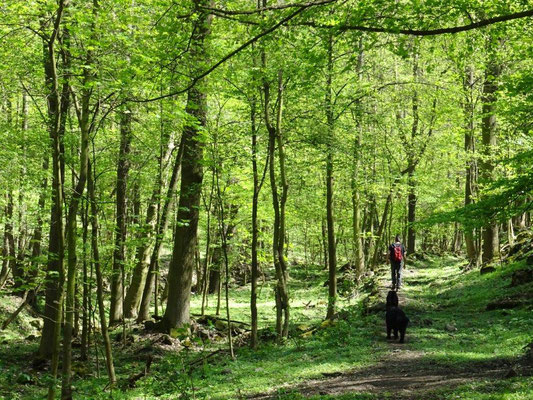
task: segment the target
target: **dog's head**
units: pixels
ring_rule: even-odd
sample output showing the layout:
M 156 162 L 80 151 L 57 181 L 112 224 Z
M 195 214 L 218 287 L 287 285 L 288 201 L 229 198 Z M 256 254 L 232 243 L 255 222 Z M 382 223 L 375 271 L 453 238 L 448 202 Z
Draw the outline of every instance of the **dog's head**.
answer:
M 387 296 L 386 303 L 387 309 L 391 308 L 392 307 L 398 307 L 398 302 L 399 304 L 397 293 L 394 291 L 389 291 Z

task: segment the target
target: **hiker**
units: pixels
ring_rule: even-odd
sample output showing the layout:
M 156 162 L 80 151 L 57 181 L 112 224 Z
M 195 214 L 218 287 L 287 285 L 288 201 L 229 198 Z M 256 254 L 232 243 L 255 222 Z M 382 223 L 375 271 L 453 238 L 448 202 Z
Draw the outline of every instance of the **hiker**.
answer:
M 389 260 L 391 265 L 392 287 L 393 290 L 397 290 L 401 288 L 402 269 L 404 264 L 405 256 L 405 248 L 401 242 L 400 235 L 396 235 L 395 240 L 396 241 L 389 246 Z

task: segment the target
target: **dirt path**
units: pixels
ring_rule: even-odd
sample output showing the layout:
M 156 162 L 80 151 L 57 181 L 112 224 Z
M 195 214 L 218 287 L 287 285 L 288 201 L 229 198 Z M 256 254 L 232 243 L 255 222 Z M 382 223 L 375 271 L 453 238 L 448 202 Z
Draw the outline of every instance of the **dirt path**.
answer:
M 361 370 L 347 372 L 334 377 L 318 380 L 309 381 L 298 387 L 297 391 L 306 396 L 319 395 L 339 395 L 353 392 L 368 393 L 393 393 L 395 398 L 408 399 L 423 399 L 431 391 L 441 388 L 449 388 L 475 380 L 486 379 L 495 379 L 503 377 L 508 369 L 505 365 L 490 363 L 478 363 L 475 371 L 452 369 L 448 366 L 439 366 L 424 359 L 425 354 L 396 344 L 390 344 L 395 348 L 376 364 L 369 368 Z
M 367 393 L 374 394 L 387 393 L 393 395 L 395 399 L 425 399 L 432 398 L 429 393 L 438 389 L 450 388 L 473 381 L 499 379 L 503 378 L 509 370 L 509 366 L 505 360 L 493 360 L 486 362 L 477 362 L 464 365 L 436 363 L 422 351 L 413 349 L 410 343 L 417 341 L 416 333 L 414 329 L 408 327 L 405 344 L 400 344 L 396 342 L 389 342 L 390 350 L 375 364 L 365 369 L 361 369 L 345 372 L 333 372 L 325 375 L 323 379 L 310 380 L 289 389 L 306 396 L 327 395 L 333 396 L 354 393 Z M 415 270 L 406 270 L 404 276 L 408 287 L 410 281 L 412 285 L 429 284 L 431 281 L 419 281 Z M 380 295 L 384 302 L 390 287 L 390 278 L 387 273 L 380 280 Z M 410 297 L 409 290 L 402 290 L 398 293 L 401 307 L 408 309 L 411 302 L 416 303 Z M 254 395 L 254 399 L 272 399 L 277 397 L 271 394 Z

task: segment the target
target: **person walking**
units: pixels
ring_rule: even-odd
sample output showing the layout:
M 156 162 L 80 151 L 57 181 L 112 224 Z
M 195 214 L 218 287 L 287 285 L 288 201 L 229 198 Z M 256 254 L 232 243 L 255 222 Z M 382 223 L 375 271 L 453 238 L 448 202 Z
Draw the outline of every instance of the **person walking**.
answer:
M 399 290 L 402 284 L 402 270 L 404 265 L 405 257 L 405 248 L 401 242 L 400 235 L 396 235 L 395 240 L 396 241 L 389 246 L 389 259 L 391 266 L 392 290 Z

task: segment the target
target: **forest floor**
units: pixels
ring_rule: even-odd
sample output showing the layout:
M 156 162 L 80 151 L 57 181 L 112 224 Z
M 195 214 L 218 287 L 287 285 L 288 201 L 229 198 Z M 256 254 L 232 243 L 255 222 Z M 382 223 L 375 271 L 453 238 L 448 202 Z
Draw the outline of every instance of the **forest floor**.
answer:
M 249 350 L 244 339 L 236 349 L 236 360 L 231 360 L 227 353 L 225 339 L 189 346 L 175 338 L 173 345 L 154 344 L 155 336 L 133 325 L 129 327 L 133 340 L 124 347 L 116 337 L 120 329 L 113 333 L 115 362 L 120 386 L 111 392 L 107 390 L 100 352 L 100 374 L 93 354 L 89 363 L 75 360 L 75 398 L 80 399 L 298 399 L 425 399 L 524 400 L 533 398 L 532 366 L 526 362 L 524 347 L 533 341 L 533 283 L 510 287 L 512 272 L 525 267 L 523 261 L 497 267 L 494 273 L 480 275 L 479 270 L 463 271 L 464 259 L 436 256 L 408 264 L 404 286 L 400 292 L 400 304 L 411 320 L 404 345 L 386 339 L 383 306 L 389 283 L 389 273 L 384 266 L 357 296 L 340 297 L 339 302 L 339 318 L 332 323 L 323 323 L 326 307 L 327 288 L 323 284 L 327 272 L 319 267 L 296 265 L 291 268 L 291 337 L 280 345 L 273 340 L 272 329 L 275 313 L 270 282 L 263 283 L 259 298 L 261 345 L 256 351 Z M 47 374 L 31 369 L 31 355 L 37 348 L 38 338 L 26 336 L 36 321 L 22 314 L 9 331 L 0 332 L 0 399 L 42 399 L 46 390 Z M 249 321 L 249 288 L 234 286 L 231 291 L 232 320 Z M 127 385 L 128 377 L 143 370 L 147 351 L 154 357 L 152 370 L 132 388 Z M 192 313 L 199 312 L 200 300 L 193 295 Z M 214 315 L 216 302 L 212 296 L 206 314 Z M 510 304 L 513 308 L 499 309 L 498 304 Z M 496 309 L 487 311 L 488 304 L 496 304 Z M 217 349 L 221 352 L 208 358 Z
M 490 282 L 503 277 L 478 277 L 467 286 L 454 260 L 448 260 L 443 264 L 433 262 L 424 267 L 421 263 L 415 268 L 408 267 L 404 275 L 406 284 L 398 293 L 401 307 L 411 316 L 411 324 L 407 331 L 406 343 L 401 344 L 397 341 L 388 341 L 389 350 L 380 355 L 376 362 L 368 367 L 328 373 L 321 379 L 310 380 L 288 388 L 288 394 L 284 396 L 269 393 L 250 396 L 254 399 L 300 398 L 357 399 L 375 398 L 406 399 L 533 399 L 533 366 L 509 348 L 516 339 L 495 314 L 479 310 L 477 300 L 487 300 L 492 291 L 488 291 Z M 384 302 L 390 287 L 390 278 L 386 273 L 379 281 L 379 296 Z M 504 316 L 515 315 L 508 321 L 514 324 L 523 320 L 524 314 L 510 310 L 504 310 L 498 313 Z M 500 342 L 491 343 L 493 333 L 497 336 L 495 331 L 501 331 Z M 532 320 L 531 315 L 528 324 L 530 336 Z M 501 293 L 499 298 L 506 298 L 505 293 Z

